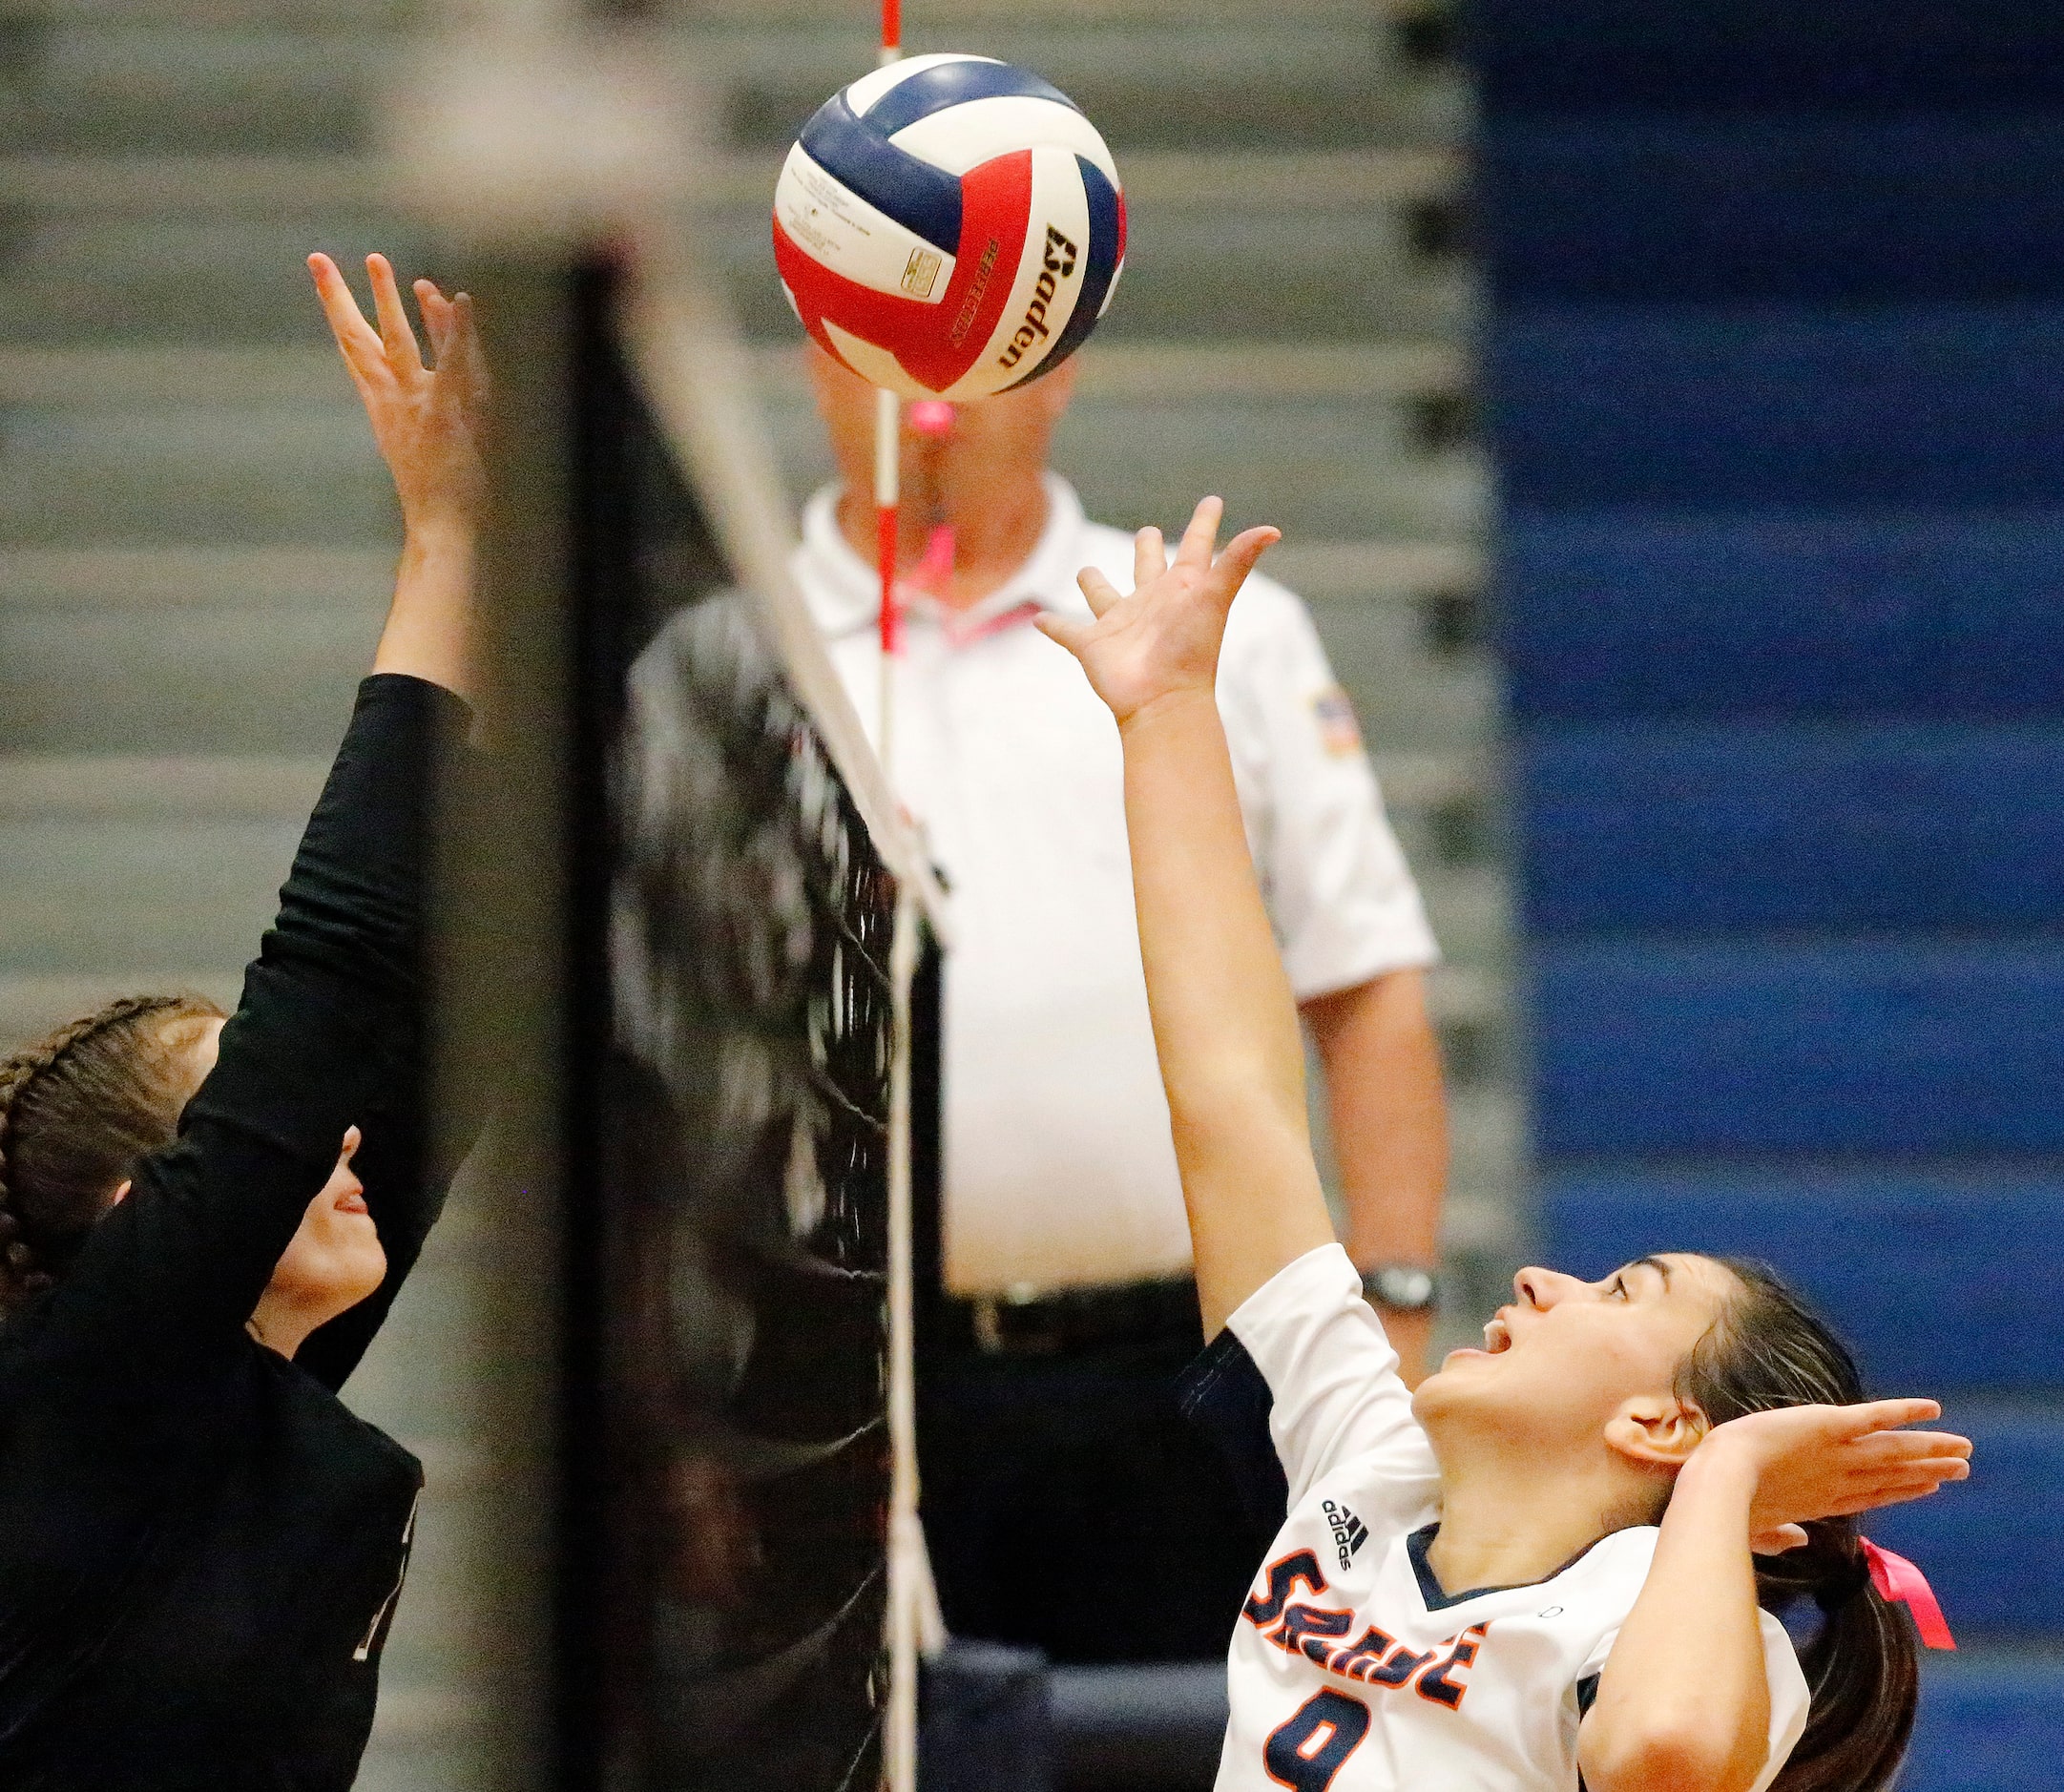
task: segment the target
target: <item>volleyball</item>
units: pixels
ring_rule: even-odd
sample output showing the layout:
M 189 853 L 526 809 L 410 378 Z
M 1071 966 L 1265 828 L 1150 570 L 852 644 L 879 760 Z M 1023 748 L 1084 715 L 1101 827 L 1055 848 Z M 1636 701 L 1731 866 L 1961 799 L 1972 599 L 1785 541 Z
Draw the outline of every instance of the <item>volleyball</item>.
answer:
M 1033 73 L 990 57 L 949 53 L 914 56 L 881 68 L 846 86 L 817 111 L 789 153 L 775 193 L 773 236 L 777 264 L 789 301 L 809 335 L 861 377 L 912 399 L 971 400 L 1020 385 L 1057 366 L 1079 347 L 1110 303 L 1123 264 L 1126 210 L 1115 162 L 1098 131 L 1067 96 Z

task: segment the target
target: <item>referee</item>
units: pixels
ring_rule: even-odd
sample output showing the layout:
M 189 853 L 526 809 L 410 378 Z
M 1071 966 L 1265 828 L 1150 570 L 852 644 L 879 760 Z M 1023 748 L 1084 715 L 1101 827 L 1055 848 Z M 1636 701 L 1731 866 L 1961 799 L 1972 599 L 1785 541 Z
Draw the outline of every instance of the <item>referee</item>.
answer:
M 407 533 L 392 609 L 344 741 L 234 1017 L 188 998 L 130 998 L 0 1063 L 0 1784 L 14 1792 L 341 1792 L 352 1783 L 372 1721 L 380 1660 L 406 1569 L 422 1473 L 411 1454 L 345 1409 L 336 1391 L 359 1362 L 435 1219 L 440 1198 L 420 1159 L 421 914 L 431 771 L 440 745 L 460 730 L 478 469 L 469 409 L 481 387 L 469 303 L 416 287 L 441 365 L 426 372 L 386 262 L 371 262 L 381 332 L 366 325 L 334 266 L 317 257 L 317 283 L 399 490 Z
M 944 1311 L 926 1335 L 919 1393 L 924 1512 L 947 1620 L 960 1634 L 1032 1643 L 1063 1661 L 1219 1657 L 1266 1538 L 1246 1530 L 1222 1469 L 1175 1412 L 1170 1381 L 1201 1344 L 1187 1230 L 1147 1011 L 1128 866 L 1118 742 L 1109 717 L 1067 656 L 1029 625 L 1043 611 L 1088 616 L 1074 575 L 1091 564 L 1129 590 L 1133 538 L 1094 522 L 1045 458 L 1076 374 L 1074 362 L 1020 391 L 958 408 L 942 431 L 906 437 L 902 474 L 907 622 L 895 684 L 893 782 L 926 831 L 952 889 L 955 945 L 945 973 Z M 1227 631 L 1220 693 L 1249 834 L 1284 958 L 1324 1075 L 1349 1250 L 1414 1381 L 1429 1341 L 1447 1141 L 1440 1071 L 1421 979 L 1437 951 L 1347 705 L 1303 604 L 1280 584 L 1250 578 Z M 810 500 L 793 570 L 860 716 L 879 719 L 870 388 L 815 347 L 804 352 L 843 480 Z

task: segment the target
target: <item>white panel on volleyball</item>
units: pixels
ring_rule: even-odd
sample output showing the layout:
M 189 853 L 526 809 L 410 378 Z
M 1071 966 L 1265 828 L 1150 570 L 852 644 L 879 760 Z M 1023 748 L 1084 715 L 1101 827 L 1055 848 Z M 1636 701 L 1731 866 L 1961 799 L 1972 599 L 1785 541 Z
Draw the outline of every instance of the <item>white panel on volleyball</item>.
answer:
M 963 401 L 990 394 L 1035 372 L 1070 321 L 1087 270 L 1090 223 L 1087 197 L 1074 150 L 1042 144 L 1032 151 L 1032 180 L 1027 233 L 1011 292 L 989 343 L 961 380 L 940 395 L 950 401 Z M 1046 267 L 1049 227 L 1066 239 L 1075 251 L 1072 259 L 1060 257 L 1068 272 L 1053 279 L 1053 295 L 1039 305 L 1039 285 Z M 1022 329 L 1033 332 L 1013 365 L 1000 365 Z
M 871 290 L 933 303 L 942 302 L 954 274 L 956 257 L 928 241 L 847 188 L 798 145 L 792 146 L 776 188 L 775 212 L 783 229 L 813 259 L 838 277 Z
M 880 68 L 855 80 L 843 91 L 848 104 L 856 114 L 863 115 L 896 86 L 928 69 L 949 63 L 975 62 L 996 64 L 1000 59 L 959 52 L 930 52 L 905 58 Z
M 1115 161 L 1099 133 L 1079 111 L 1050 99 L 1029 95 L 997 95 L 962 101 L 933 112 L 890 135 L 889 143 L 949 173 L 959 177 L 984 162 L 1021 150 L 1028 144 L 1049 144 L 1075 151 L 1101 170 L 1115 187 L 1119 183 Z
M 911 379 L 889 351 L 851 334 L 827 317 L 819 321 L 841 359 L 856 373 L 875 386 L 896 391 L 907 391 Z

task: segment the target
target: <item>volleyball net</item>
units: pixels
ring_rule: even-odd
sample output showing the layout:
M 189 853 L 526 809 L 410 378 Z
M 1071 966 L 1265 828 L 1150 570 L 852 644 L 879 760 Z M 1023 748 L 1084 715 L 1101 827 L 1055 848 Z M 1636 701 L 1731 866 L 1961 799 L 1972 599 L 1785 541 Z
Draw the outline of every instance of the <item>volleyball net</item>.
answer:
M 892 1534 L 915 1532 L 910 1373 L 912 1146 L 929 1163 L 937 1084 L 909 1066 L 935 1060 L 937 895 L 786 573 L 787 520 L 733 331 L 695 274 L 656 249 L 634 275 L 582 274 L 573 297 L 573 950 L 568 1217 L 573 1254 L 568 1456 L 577 1465 L 566 1543 L 573 1742 L 600 1784 L 840 1788 L 908 1782 L 921 1610 Z

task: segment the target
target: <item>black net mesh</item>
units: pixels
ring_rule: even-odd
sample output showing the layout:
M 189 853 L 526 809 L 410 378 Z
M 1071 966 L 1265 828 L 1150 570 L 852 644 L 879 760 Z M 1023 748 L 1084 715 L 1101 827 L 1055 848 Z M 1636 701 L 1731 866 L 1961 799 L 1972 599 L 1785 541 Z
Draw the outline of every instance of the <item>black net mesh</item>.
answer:
M 694 495 L 674 468 L 610 344 L 598 288 L 582 378 L 583 647 L 592 751 L 585 903 L 590 1078 L 577 1132 L 589 1147 L 587 1293 L 574 1336 L 588 1362 L 574 1379 L 576 1475 L 572 1681 L 588 1688 L 588 1755 L 609 1787 L 872 1787 L 878 1777 L 888 1461 L 885 1388 L 887 1128 L 892 1013 L 888 963 L 896 890 L 814 726 L 727 579 Z

